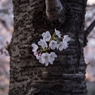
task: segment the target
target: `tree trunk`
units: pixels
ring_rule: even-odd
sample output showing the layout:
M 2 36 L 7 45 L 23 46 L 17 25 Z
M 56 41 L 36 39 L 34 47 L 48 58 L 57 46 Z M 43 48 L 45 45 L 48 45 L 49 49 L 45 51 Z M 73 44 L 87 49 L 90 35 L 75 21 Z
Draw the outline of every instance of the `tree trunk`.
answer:
M 10 80 L 9 95 L 87 95 L 86 87 L 85 74 L 86 65 L 84 61 L 83 49 L 84 45 L 84 19 L 86 3 L 86 0 L 60 0 L 64 10 L 60 17 L 60 12 L 59 14 L 55 13 L 55 15 L 59 15 L 52 19 L 52 20 L 47 17 L 46 10 L 46 5 L 45 0 L 13 0 L 14 10 L 14 31 L 12 39 L 9 50 L 11 63 L 10 61 Z M 30 46 L 32 42 L 36 42 L 39 38 L 39 34 L 40 34 L 48 30 L 52 33 L 52 31 L 53 33 L 55 28 L 56 28 L 61 31 L 62 36 L 63 35 L 68 35 L 71 39 L 69 42 L 69 47 L 61 52 L 57 51 L 54 52 L 56 52 L 58 56 L 53 65 L 45 66 L 39 63 L 34 56 L 31 51 L 32 51 L 30 47 L 26 46 Z M 53 18 L 52 15 L 51 18 Z

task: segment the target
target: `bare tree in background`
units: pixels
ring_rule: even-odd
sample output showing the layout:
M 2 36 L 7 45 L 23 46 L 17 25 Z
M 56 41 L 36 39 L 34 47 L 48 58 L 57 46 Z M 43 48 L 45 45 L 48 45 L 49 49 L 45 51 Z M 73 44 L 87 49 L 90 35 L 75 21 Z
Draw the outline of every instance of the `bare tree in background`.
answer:
M 84 28 L 84 19 L 86 3 L 86 0 L 13 0 L 14 10 L 14 31 L 11 43 L 9 48 L 10 58 L 11 59 L 10 66 L 10 82 L 9 95 L 87 95 L 86 87 L 85 74 L 86 65 L 84 61 L 83 48 L 86 43 L 86 40 Z M 53 65 L 50 65 L 46 67 L 38 62 L 34 56 L 31 52 L 31 48 L 30 47 L 26 47 L 27 45 L 30 46 L 32 42 L 37 42 L 39 38 L 39 34 L 43 33 L 43 32 L 49 30 L 47 31 L 53 32 L 55 28 L 56 28 L 61 31 L 62 35 L 69 35 L 71 39 L 69 43 L 69 47 L 61 52 L 57 51 L 54 51 L 57 53 L 58 57 L 55 61 Z

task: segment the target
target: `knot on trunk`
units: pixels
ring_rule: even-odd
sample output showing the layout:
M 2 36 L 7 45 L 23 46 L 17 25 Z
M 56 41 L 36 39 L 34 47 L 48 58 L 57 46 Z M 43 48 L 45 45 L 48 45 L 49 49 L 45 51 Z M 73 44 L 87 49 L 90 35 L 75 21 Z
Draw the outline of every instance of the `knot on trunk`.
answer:
M 61 0 L 45 0 L 46 8 L 46 15 L 48 19 L 48 20 L 53 21 L 57 20 L 61 23 L 64 23 L 65 21 L 65 8 L 63 7 L 61 2 L 59 1 Z

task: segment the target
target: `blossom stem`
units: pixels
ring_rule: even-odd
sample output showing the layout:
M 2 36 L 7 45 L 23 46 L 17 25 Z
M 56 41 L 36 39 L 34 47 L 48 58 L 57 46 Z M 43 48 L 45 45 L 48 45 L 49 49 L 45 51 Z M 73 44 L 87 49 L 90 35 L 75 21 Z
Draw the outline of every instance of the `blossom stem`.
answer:
M 50 48 L 46 48 L 42 50 L 37 51 L 40 53 L 45 52 L 50 50 Z

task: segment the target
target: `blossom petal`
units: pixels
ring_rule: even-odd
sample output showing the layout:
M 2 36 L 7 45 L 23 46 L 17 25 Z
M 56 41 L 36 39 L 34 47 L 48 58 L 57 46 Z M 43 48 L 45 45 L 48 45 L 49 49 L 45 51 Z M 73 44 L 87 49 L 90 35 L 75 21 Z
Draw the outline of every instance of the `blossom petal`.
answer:
M 44 63 L 46 67 L 47 65 L 48 67 L 49 61 L 49 53 L 45 52 L 47 53 L 43 53 L 41 56 L 40 62 Z
M 55 52 L 51 52 L 50 55 L 50 59 L 49 60 L 50 64 L 53 64 L 53 62 L 55 59 L 56 57 L 57 59 L 57 54 L 56 56 Z
M 68 43 L 67 42 L 63 42 L 63 47 L 64 45 L 63 49 L 66 49 L 68 47 Z
M 33 48 L 32 51 L 35 52 L 37 51 L 38 47 L 34 42 L 32 45 Z
M 68 46 L 68 43 L 66 42 L 60 42 L 57 47 L 57 50 L 58 48 L 61 52 L 64 48 L 65 50 Z
M 70 37 L 67 36 L 69 35 L 64 35 L 63 42 L 67 42 L 70 41 Z
M 45 63 L 43 59 L 40 57 L 39 59 L 39 63 L 44 64 Z
M 50 64 L 53 65 L 53 61 L 50 61 Z
M 51 39 L 51 35 L 49 31 L 46 31 L 46 32 L 42 34 L 43 40 L 48 41 Z
M 39 44 L 43 49 L 48 47 L 47 43 L 43 40 L 42 39 L 38 42 L 38 46 Z
M 45 63 L 45 66 L 48 66 L 49 64 L 49 62 Z
M 53 51 L 56 47 L 57 49 L 57 41 L 53 40 L 51 40 L 49 44 L 49 46 Z
M 55 29 L 55 32 L 58 37 L 61 38 L 61 36 L 60 31 Z

